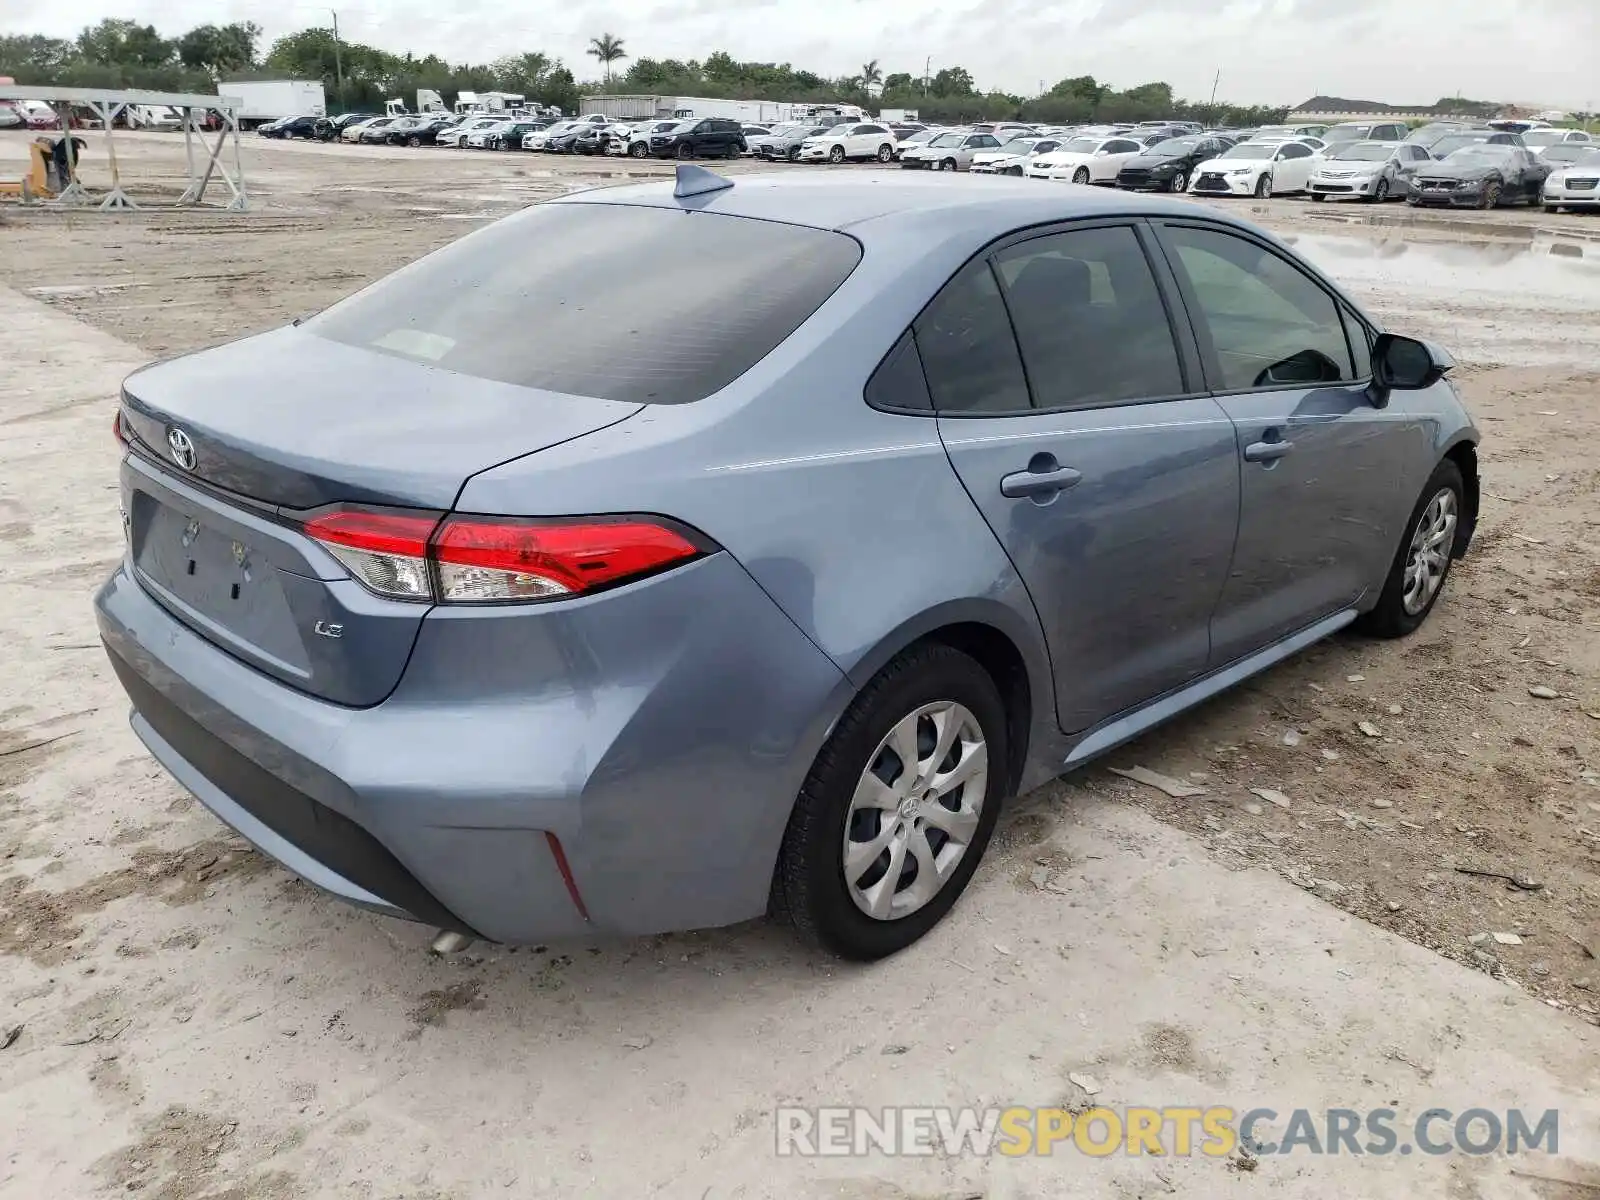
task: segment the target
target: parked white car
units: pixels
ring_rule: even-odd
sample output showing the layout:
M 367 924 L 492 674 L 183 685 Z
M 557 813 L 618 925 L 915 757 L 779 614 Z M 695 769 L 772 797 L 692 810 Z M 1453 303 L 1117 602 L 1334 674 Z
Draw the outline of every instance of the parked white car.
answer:
M 375 121 L 382 118 L 371 117 L 346 126 L 340 133 L 340 140 L 344 142 L 357 143 L 360 139 L 361 133 Z
M 1596 147 L 1586 156 L 1570 163 L 1562 165 L 1548 176 L 1543 186 L 1542 202 L 1545 212 L 1555 212 L 1562 209 L 1595 211 L 1600 208 L 1600 147 Z
M 882 124 L 845 122 L 828 129 L 825 133 L 807 139 L 800 145 L 798 161 L 843 163 L 848 160 L 875 159 L 884 163 L 892 161 L 897 139 L 893 132 Z
M 1124 163 L 1143 152 L 1144 146 L 1135 138 L 1122 136 L 1100 137 L 1073 137 L 1056 150 L 1036 157 L 1027 169 L 1028 177 L 1087 184 L 1091 183 L 1112 184 Z
M 1537 128 L 1524 131 L 1521 136 L 1524 146 L 1538 154 L 1553 146 L 1573 143 L 1590 144 L 1593 140 L 1589 134 L 1581 130 L 1558 128 Z
M 650 153 L 650 137 L 654 134 L 666 133 L 681 123 L 677 118 L 663 120 L 643 121 L 634 124 L 625 138 L 613 139 L 608 151 L 641 159 L 648 157 Z M 543 149 L 542 145 L 537 147 L 529 145 L 528 139 L 524 139 L 524 149 Z
M 1019 177 L 1025 175 L 1028 167 L 1035 158 L 1060 148 L 1064 143 L 1064 139 L 1052 137 L 1023 136 L 1012 139 L 996 149 L 983 151 L 974 155 L 970 168 L 973 173 L 999 174 Z
M 515 121 L 498 121 L 473 130 L 468 133 L 461 143 L 465 148 L 478 149 L 485 149 L 491 147 L 491 140 L 512 127 Z
M 457 126 L 438 135 L 436 145 L 454 148 L 460 148 L 468 136 L 483 129 L 501 124 L 501 118 L 474 117 L 463 121 Z
M 593 123 L 580 120 L 569 120 L 555 123 L 543 130 L 526 134 L 522 141 L 522 149 L 532 151 L 544 151 L 551 139 Z M 673 122 L 674 126 L 679 122 Z
M 1303 192 L 1307 188 L 1311 171 L 1320 162 L 1311 146 L 1302 141 L 1248 142 L 1234 146 L 1215 159 L 1202 163 L 1195 168 L 1189 188 L 1191 194 L 1249 195 L 1263 198 L 1277 194 Z

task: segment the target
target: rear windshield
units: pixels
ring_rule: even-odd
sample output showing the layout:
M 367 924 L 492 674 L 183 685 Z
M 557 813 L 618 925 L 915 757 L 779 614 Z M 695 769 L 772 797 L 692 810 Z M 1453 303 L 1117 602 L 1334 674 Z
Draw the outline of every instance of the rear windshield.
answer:
M 829 230 L 674 209 L 583 203 L 560 203 L 535 206 L 452 244 L 332 307 L 303 327 L 327 339 L 483 378 L 534 388 L 632 403 L 682 403 L 704 398 L 736 379 L 793 333 L 849 275 L 862 257 L 857 241 Z

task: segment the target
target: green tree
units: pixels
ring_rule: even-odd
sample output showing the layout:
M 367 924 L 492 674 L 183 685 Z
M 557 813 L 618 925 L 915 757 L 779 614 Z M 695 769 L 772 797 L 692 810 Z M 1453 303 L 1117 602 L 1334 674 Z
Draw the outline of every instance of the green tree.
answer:
M 886 76 L 883 80 L 882 90 L 884 95 L 911 91 L 914 87 L 913 78 L 909 73 L 894 73 Z
M 74 42 L 40 35 L 2 35 L 0 39 L 0 74 L 11 76 L 24 86 L 44 86 L 52 82 L 61 71 L 78 58 L 78 50 Z
M 209 24 L 197 26 L 176 39 L 177 55 L 185 67 L 204 72 L 219 80 L 223 74 L 247 70 L 255 64 L 257 44 L 262 34 L 261 27 L 253 22 L 238 22 L 223 26 Z
M 961 67 L 942 68 L 933 76 L 929 89 L 932 95 L 938 97 L 964 97 L 974 95 L 976 91 L 974 80 L 968 71 Z
M 174 43 L 160 36 L 153 26 L 140 24 L 128 19 L 107 18 L 97 25 L 83 28 L 75 42 L 82 60 L 102 66 L 156 68 L 170 64 L 175 56 Z
M 613 64 L 628 56 L 623 41 L 608 32 L 596 38 L 592 38 L 587 54 L 597 59 L 605 68 L 607 86 L 611 81 Z
M 878 60 L 872 59 L 862 66 L 860 74 L 858 78 L 862 89 L 870 94 L 875 87 L 881 89 L 884 79 L 884 74 L 879 65 Z

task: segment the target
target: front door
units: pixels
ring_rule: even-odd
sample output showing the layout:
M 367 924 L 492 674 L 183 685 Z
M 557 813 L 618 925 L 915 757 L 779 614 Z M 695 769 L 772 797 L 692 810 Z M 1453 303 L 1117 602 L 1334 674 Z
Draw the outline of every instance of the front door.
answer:
M 1222 589 L 1236 531 L 1239 480 L 1233 426 L 1214 400 L 1201 395 L 1192 347 L 1181 354 L 1136 221 L 1069 227 L 1011 244 L 960 272 L 916 323 L 915 334 L 948 456 L 1032 596 L 1050 649 L 1061 729 L 1074 733 L 1196 678 L 1209 662 L 1209 618 Z
M 1171 222 L 1159 229 L 1185 298 L 1217 401 L 1235 424 L 1241 483 L 1239 536 L 1232 567 L 1212 624 L 1212 667 L 1220 666 L 1356 603 L 1391 558 L 1400 532 L 1394 525 L 1398 484 L 1410 449 L 1396 423 L 1415 423 L 1398 408 L 1392 412 L 1374 407 L 1366 387 L 1370 371 L 1365 330 L 1325 287 L 1263 242 L 1212 226 Z

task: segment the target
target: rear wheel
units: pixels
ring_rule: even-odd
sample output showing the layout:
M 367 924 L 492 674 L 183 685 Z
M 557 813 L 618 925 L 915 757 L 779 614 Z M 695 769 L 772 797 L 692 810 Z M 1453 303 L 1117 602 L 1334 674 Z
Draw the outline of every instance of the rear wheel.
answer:
M 995 684 L 976 660 L 948 646 L 932 644 L 912 649 L 885 668 L 856 698 L 822 749 L 800 791 L 783 840 L 773 882 L 774 908 L 809 939 L 846 958 L 873 961 L 906 947 L 929 931 L 952 907 L 976 870 L 994 827 L 1005 786 L 1007 755 L 1005 709 Z
M 1462 511 L 1463 480 L 1457 463 L 1447 459 L 1438 465 L 1422 491 L 1410 519 L 1376 606 L 1359 620 L 1357 628 L 1375 637 L 1394 638 L 1408 635 L 1421 625 L 1438 599 L 1453 559 Z
M 1254 191 L 1254 196 L 1259 199 L 1267 199 L 1271 197 L 1272 189 L 1272 179 L 1270 173 L 1263 173 L 1258 179 Z
M 408 137 L 406 143 L 408 147 L 417 148 L 421 146 L 421 139 L 414 135 Z
M 1079 167 L 1074 173 L 1072 177 L 1072 182 L 1079 184 L 1088 184 L 1090 181 L 1090 171 L 1085 167 Z
M 846 158 L 845 150 L 842 145 L 835 145 L 830 149 L 829 156 L 829 161 L 834 164 L 840 164 L 844 162 Z

